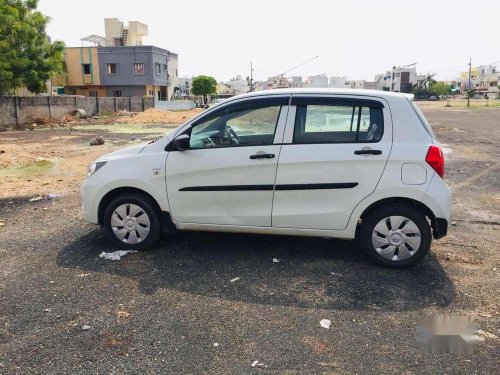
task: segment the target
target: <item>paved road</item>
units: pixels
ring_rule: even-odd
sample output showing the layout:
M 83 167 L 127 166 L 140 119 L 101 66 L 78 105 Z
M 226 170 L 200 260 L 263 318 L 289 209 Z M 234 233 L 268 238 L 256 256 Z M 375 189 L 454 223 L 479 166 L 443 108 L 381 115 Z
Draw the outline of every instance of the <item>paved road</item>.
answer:
M 51 200 L 29 202 L 28 196 L 0 200 L 0 213 L 6 224 L 0 231 L 0 373 L 230 373 L 234 374 L 391 373 L 470 373 L 493 374 L 498 368 L 500 327 L 498 313 L 499 226 L 495 223 L 500 193 L 497 142 L 500 111 L 431 112 L 427 114 L 440 136 L 453 150 L 447 169 L 450 183 L 454 187 L 457 225 L 451 228 L 450 236 L 434 244 L 431 255 L 411 270 L 397 271 L 375 267 L 363 258 L 351 242 L 322 239 L 206 233 L 180 233 L 164 239 L 158 247 L 150 251 L 133 254 L 114 262 L 98 258 L 101 251 L 113 251 L 100 229 L 82 222 L 79 217 L 79 197 L 75 194 Z M 431 314 L 458 312 L 478 314 L 483 338 L 477 354 L 462 356 L 420 354 L 415 349 L 415 325 L 420 317 Z M 462 128 L 474 120 L 477 127 L 471 136 L 464 134 Z M 321 319 L 331 319 L 330 329 L 321 328 Z M 81 331 L 83 325 L 89 325 L 91 330 Z

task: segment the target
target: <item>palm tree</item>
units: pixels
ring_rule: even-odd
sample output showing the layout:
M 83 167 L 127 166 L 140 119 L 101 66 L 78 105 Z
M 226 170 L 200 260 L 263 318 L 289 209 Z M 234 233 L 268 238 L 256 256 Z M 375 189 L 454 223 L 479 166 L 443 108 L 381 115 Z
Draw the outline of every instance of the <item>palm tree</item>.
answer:
M 428 73 L 422 84 L 424 89 L 428 92 L 429 92 L 431 86 L 437 81 L 432 78 L 436 75 Z

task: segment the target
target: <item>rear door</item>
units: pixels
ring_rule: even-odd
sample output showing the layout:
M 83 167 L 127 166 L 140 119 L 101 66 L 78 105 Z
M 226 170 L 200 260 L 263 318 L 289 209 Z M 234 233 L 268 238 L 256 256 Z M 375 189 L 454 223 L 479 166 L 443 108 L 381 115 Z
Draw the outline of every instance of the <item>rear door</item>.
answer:
M 272 218 L 272 227 L 339 230 L 346 229 L 350 215 L 357 204 L 363 199 L 373 193 L 382 174 L 389 156 L 392 144 L 392 125 L 390 113 L 387 103 L 383 100 L 363 97 L 341 97 L 293 96 L 291 104 L 277 171 Z
M 190 149 L 183 151 L 170 151 L 167 158 L 166 172 L 167 190 L 172 217 L 176 222 L 188 223 L 248 226 L 271 226 L 271 217 L 273 193 L 277 165 L 289 102 L 289 96 L 269 96 L 265 98 L 255 98 L 226 104 L 198 119 L 184 134 L 190 134 Z

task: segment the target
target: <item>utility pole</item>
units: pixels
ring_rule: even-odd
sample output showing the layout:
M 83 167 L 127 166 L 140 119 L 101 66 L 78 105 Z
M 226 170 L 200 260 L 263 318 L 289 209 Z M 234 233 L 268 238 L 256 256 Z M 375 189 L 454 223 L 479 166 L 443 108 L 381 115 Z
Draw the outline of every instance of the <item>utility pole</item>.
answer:
M 469 67 L 468 85 L 468 86 L 467 107 L 470 108 L 470 104 L 471 86 L 471 58 L 470 56 Z
M 250 67 L 250 92 L 252 92 L 254 90 L 253 85 L 253 71 L 254 71 L 253 67 L 253 63 L 251 60 Z

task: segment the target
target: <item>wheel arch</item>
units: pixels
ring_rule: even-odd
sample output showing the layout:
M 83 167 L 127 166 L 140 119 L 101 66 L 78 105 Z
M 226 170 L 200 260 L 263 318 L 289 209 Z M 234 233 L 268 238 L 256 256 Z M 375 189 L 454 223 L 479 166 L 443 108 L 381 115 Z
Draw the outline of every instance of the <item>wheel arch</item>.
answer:
M 374 202 L 367 207 L 362 213 L 359 218 L 358 223 L 356 229 L 356 238 L 363 219 L 365 218 L 372 212 L 378 208 L 390 204 L 402 204 L 416 209 L 420 212 L 427 217 L 434 232 L 436 232 L 436 217 L 431 209 L 423 203 L 411 198 L 401 197 L 392 197 L 390 198 L 385 198 Z
M 116 188 L 112 190 L 105 194 L 99 203 L 98 210 L 98 224 L 102 226 L 103 224 L 103 218 L 106 208 L 111 201 L 116 197 L 123 194 L 136 194 L 144 196 L 153 202 L 155 208 L 157 208 L 159 213 L 162 213 L 161 209 L 157 201 L 152 195 L 141 189 L 133 187 L 127 187 L 122 187 Z

